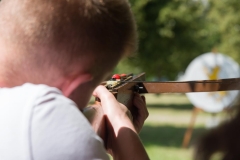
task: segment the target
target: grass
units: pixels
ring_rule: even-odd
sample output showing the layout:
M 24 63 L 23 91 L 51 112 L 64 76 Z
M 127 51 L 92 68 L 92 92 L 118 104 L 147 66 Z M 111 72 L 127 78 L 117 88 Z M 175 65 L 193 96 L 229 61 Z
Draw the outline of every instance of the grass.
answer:
M 192 147 L 197 138 L 201 135 L 206 131 L 205 126 L 206 120 L 211 117 L 211 115 L 203 112 L 199 113 L 196 121 L 194 129 L 192 138 L 190 142 L 190 147 L 186 149 L 181 147 L 185 131 L 189 124 L 193 107 L 188 100 L 185 95 L 179 94 L 164 94 L 160 95 L 146 95 L 148 109 L 150 114 L 148 119 L 147 119 L 143 128 L 140 134 L 140 137 L 149 155 L 152 160 L 192 160 L 193 147 Z

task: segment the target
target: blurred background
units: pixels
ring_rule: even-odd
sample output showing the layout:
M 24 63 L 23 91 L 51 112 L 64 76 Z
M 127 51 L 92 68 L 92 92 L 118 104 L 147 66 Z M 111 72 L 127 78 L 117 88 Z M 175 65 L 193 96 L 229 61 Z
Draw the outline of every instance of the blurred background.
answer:
M 201 54 L 214 50 L 228 55 L 238 62 L 240 61 L 240 56 L 239 52 L 240 48 L 240 18 L 239 14 L 240 1 L 236 0 L 130 0 L 137 23 L 139 36 L 139 49 L 135 56 L 130 57 L 121 62 L 115 70 L 115 73 L 130 72 L 137 73 L 142 72 L 146 72 L 147 78 L 150 79 L 176 80 L 179 75 L 183 74 L 189 63 L 196 57 Z
M 145 72 L 147 80 L 156 81 L 161 81 L 178 80 L 184 73 L 187 67 L 194 58 L 204 53 L 213 51 L 225 54 L 232 58 L 238 63 L 240 62 L 240 17 L 238 13 L 240 13 L 240 0 L 130 0 L 138 27 L 139 39 L 139 48 L 136 54 L 123 60 L 116 68 L 114 73 L 138 73 Z M 156 95 L 150 94 L 146 96 L 147 100 L 147 104 L 150 114 L 140 135 L 141 138 L 151 159 L 156 160 L 188 160 L 192 159 L 193 147 L 198 137 L 207 132 L 207 121 L 212 118 L 212 114 L 204 112 L 198 112 L 194 126 L 193 133 L 187 148 L 182 148 L 182 143 L 184 135 L 190 123 L 193 110 L 193 106 L 184 94 L 164 94 Z M 216 115 L 221 119 L 225 119 L 227 115 L 224 111 Z

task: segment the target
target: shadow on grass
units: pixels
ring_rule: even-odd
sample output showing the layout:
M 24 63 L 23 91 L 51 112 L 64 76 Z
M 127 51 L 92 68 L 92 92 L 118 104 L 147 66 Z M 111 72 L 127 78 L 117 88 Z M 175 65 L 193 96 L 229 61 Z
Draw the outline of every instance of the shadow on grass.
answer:
M 191 110 L 193 109 L 193 105 L 191 104 L 175 104 L 177 105 L 173 104 L 168 104 L 170 105 L 166 104 L 149 104 L 151 105 L 147 104 L 147 107 L 150 108 L 157 108 L 162 109 L 166 108 L 169 109 L 184 110 Z
M 149 146 L 154 145 L 168 147 L 181 147 L 183 138 L 185 133 L 186 129 L 185 127 L 176 127 L 168 125 L 162 126 L 153 126 L 148 125 L 144 126 L 140 134 L 141 139 L 144 145 L 145 146 Z M 191 140 L 190 145 L 194 143 L 197 139 L 199 137 L 204 133 L 205 133 L 206 129 L 204 128 L 194 128 L 193 133 Z

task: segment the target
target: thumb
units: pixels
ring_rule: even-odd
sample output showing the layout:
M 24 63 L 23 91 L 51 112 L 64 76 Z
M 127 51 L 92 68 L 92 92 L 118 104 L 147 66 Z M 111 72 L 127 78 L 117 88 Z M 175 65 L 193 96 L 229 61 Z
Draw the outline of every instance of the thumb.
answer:
M 108 94 L 109 94 L 109 91 L 106 89 L 107 88 L 101 85 L 100 85 L 98 86 L 97 86 L 93 92 L 93 94 L 92 95 L 99 98 L 103 97 L 103 95 Z
M 97 89 L 94 90 L 92 95 L 95 97 L 98 97 L 101 101 L 101 103 L 104 103 L 109 102 L 113 100 L 115 100 L 115 98 L 113 94 L 106 89 L 107 88 L 101 85 L 95 88 Z

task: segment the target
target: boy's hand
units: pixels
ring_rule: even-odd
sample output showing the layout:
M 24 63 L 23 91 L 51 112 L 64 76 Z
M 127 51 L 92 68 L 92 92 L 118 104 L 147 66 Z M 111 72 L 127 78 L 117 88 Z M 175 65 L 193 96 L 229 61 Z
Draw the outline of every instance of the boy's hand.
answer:
M 125 105 L 122 104 L 117 101 L 113 94 L 108 91 L 104 86 L 99 86 L 94 90 L 93 95 L 101 100 L 101 106 L 104 113 L 107 119 L 106 123 L 107 127 L 106 141 L 106 148 L 109 154 L 113 155 L 113 159 L 135 159 L 144 160 L 149 159 L 147 154 L 137 134 L 138 134 L 142 127 L 148 115 L 148 112 L 146 108 L 145 98 L 140 96 L 139 94 L 135 94 L 133 104 L 137 109 L 137 114 L 133 119 L 133 123 L 131 119 L 132 117 L 128 115 L 130 112 Z
M 108 91 L 104 86 L 99 86 L 94 90 L 93 95 L 93 96 L 98 97 L 101 101 L 101 105 L 104 113 L 107 117 L 114 129 L 116 136 L 118 131 L 121 127 L 131 127 L 133 126 L 128 116 L 129 112 L 126 106 L 125 106 L 117 101 L 113 94 Z
M 138 108 L 137 109 L 137 116 L 134 116 L 133 119 L 133 123 L 137 132 L 139 133 L 143 126 L 143 125 L 149 114 L 146 106 L 146 101 L 144 96 L 141 96 L 137 93 L 134 94 L 133 103 L 134 107 Z
M 103 86 L 99 86 L 94 90 L 93 95 L 96 97 L 100 98 L 101 102 L 101 105 L 103 109 L 104 114 L 105 114 L 113 126 L 114 130 L 115 130 L 115 134 L 117 134 L 117 130 L 121 128 L 122 127 L 128 127 L 132 128 L 135 132 L 139 133 L 144 123 L 144 122 L 148 116 L 148 112 L 146 106 L 145 97 L 141 96 L 137 93 L 134 94 L 133 104 L 137 109 L 137 113 L 133 118 L 133 123 L 131 122 L 131 118 L 129 115 L 129 111 L 126 106 L 118 102 L 112 93 L 111 93 Z M 134 124 L 134 129 L 133 127 Z

